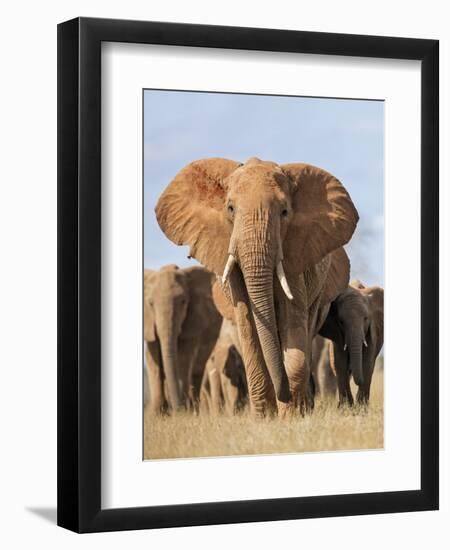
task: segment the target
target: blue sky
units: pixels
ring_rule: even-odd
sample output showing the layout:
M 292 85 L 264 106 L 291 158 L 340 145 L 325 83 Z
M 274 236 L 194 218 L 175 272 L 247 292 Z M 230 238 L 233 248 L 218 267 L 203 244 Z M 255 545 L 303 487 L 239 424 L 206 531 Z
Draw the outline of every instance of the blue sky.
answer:
M 359 278 L 367 284 L 383 284 L 384 278 L 384 103 L 377 101 L 211 93 L 145 90 L 144 95 L 144 266 L 156 269 L 168 263 L 176 263 L 181 267 L 194 265 L 195 261 L 187 259 L 187 247 L 179 247 L 171 243 L 161 231 L 156 221 L 154 209 L 159 196 L 178 171 L 192 160 L 210 157 L 223 157 L 243 162 L 253 156 L 279 163 L 306 162 L 319 166 L 334 174 L 348 190 L 360 214 L 360 221 L 350 244 L 346 247 L 352 264 L 351 278 Z

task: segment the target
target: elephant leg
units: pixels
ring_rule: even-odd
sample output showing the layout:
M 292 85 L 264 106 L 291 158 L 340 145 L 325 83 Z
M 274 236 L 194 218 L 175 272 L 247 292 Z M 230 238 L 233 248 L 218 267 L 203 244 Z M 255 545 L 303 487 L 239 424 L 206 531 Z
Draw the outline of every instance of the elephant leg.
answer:
M 344 403 L 346 403 L 351 406 L 353 406 L 354 402 L 354 401 L 350 385 L 350 375 L 348 371 L 344 377 L 345 382 L 344 389 Z
M 369 365 L 363 372 L 364 382 L 358 389 L 357 396 L 357 402 L 360 404 L 368 404 L 370 396 L 370 391 L 371 383 L 373 372 L 373 366 Z
M 240 387 L 240 358 L 238 359 L 236 349 L 231 344 L 226 346 L 224 356 L 223 367 L 220 373 L 222 392 L 224 397 L 225 409 L 229 415 L 233 415 L 237 413 L 239 407 Z
M 370 389 L 365 382 L 364 385 L 359 387 L 358 388 L 356 399 L 357 399 L 358 404 L 363 405 L 364 405 L 368 404 L 370 395 Z
M 160 414 L 167 412 L 167 401 L 164 392 L 164 382 L 163 373 L 159 343 L 157 342 L 147 342 L 146 347 L 146 364 L 148 379 L 150 394 L 150 401 L 148 405 L 153 413 Z
M 350 375 L 348 367 L 348 353 L 342 349 L 342 347 L 334 343 L 330 347 L 330 365 L 332 369 L 336 374 L 339 398 L 339 406 L 346 404 L 353 406 L 353 397 L 350 386 Z
M 280 333 L 284 363 L 289 381 L 290 389 L 294 406 L 302 415 L 313 410 L 315 398 L 317 377 L 315 378 L 312 370 L 313 356 L 313 336 L 317 334 L 318 330 L 327 314 L 329 308 L 319 308 L 320 301 L 319 296 L 310 307 L 309 311 L 305 312 L 302 317 L 296 319 L 296 326 L 289 328 L 289 312 L 285 309 L 280 311 L 278 315 L 278 327 L 286 327 Z M 304 292 L 308 292 L 305 286 Z
M 220 414 L 223 408 L 223 397 L 222 393 L 220 372 L 214 363 L 208 373 L 210 386 L 211 390 L 211 411 L 215 414 Z
M 194 404 L 191 390 L 192 370 L 196 359 L 198 346 L 193 340 L 187 340 L 179 339 L 178 346 L 178 369 L 180 380 L 180 386 L 182 399 L 188 409 L 194 409 Z
M 222 384 L 222 389 L 224 396 L 226 410 L 231 414 L 236 414 L 245 407 L 248 393 L 245 373 L 241 358 L 233 344 L 229 351 L 228 358 L 225 367 L 225 369 L 221 376 Z
M 343 373 L 340 375 L 338 375 L 338 388 L 339 401 L 338 403 L 340 407 L 346 404 L 352 406 L 354 402 L 350 386 L 350 377 L 348 373 Z
M 293 329 L 288 329 L 282 336 L 283 359 L 287 374 L 294 408 L 300 411 L 303 415 L 306 410 L 312 408 L 314 398 L 311 393 L 310 388 L 310 380 L 311 370 L 310 366 L 311 358 L 311 353 L 306 352 L 299 348 L 299 343 L 305 340 L 305 334 L 303 328 L 297 328 Z
M 313 408 L 313 402 L 314 398 L 310 390 L 310 368 L 305 354 L 302 350 L 294 348 L 287 348 L 284 352 L 284 362 L 289 381 L 290 389 L 294 406 L 302 415 L 308 410 Z
M 200 398 L 200 391 L 201 385 L 206 368 L 207 362 L 213 351 L 215 343 L 215 341 L 207 341 L 201 343 L 197 348 L 197 352 L 194 360 L 191 366 L 190 393 L 190 398 L 196 410 L 198 409 Z
M 322 374 L 323 375 L 321 384 L 323 389 L 323 396 L 331 399 L 335 399 L 337 388 L 337 382 L 336 377 L 329 367 L 329 364 L 324 365 L 324 370 Z
M 370 394 L 370 390 L 373 373 L 375 367 L 376 357 L 376 351 L 374 347 L 370 341 L 369 347 L 363 349 L 363 375 L 364 383 L 358 391 L 357 398 L 358 403 L 363 403 L 367 404 L 369 402 Z
M 329 310 L 329 305 L 324 306 L 320 306 L 320 298 L 318 297 L 312 305 L 309 314 L 309 334 L 315 335 L 311 342 L 311 346 L 310 365 L 314 390 L 314 396 L 319 394 L 322 399 L 328 397 L 325 369 L 327 364 L 329 365 L 329 356 L 328 349 L 329 341 L 317 333 L 324 322 Z
M 199 354 L 199 348 L 197 347 L 191 358 L 188 371 L 188 379 L 187 383 L 188 391 L 188 400 L 190 409 L 195 412 L 198 412 L 199 400 L 200 389 L 202 374 L 198 372 L 197 367 L 198 360 Z
M 224 395 L 225 409 L 230 416 L 236 414 L 239 408 L 239 388 L 233 384 L 233 383 L 223 372 L 221 375 L 221 383 L 223 395 Z
M 337 379 L 330 365 L 329 345 L 330 347 L 332 342 L 326 341 L 321 353 L 317 369 L 318 373 L 318 380 L 321 397 L 327 399 L 335 398 L 337 389 Z
M 226 387 L 224 387 L 224 373 L 228 356 L 228 346 L 219 340 L 214 349 L 214 359 L 209 368 L 209 378 L 211 389 L 212 408 L 214 413 L 217 414 L 221 412 L 226 404 Z
M 319 365 L 313 359 L 311 363 L 310 369 L 311 371 L 311 385 L 313 386 L 315 395 L 319 395 L 322 393 L 320 384 L 319 371 Z
M 204 413 L 211 412 L 211 400 L 209 378 L 208 374 L 209 368 L 209 361 L 203 374 L 201 386 L 200 390 L 199 407 L 199 412 Z
M 305 329 L 302 327 L 289 328 L 280 333 L 281 345 L 283 352 L 283 360 L 289 382 L 289 386 L 291 394 L 291 406 L 287 409 L 286 414 L 290 414 L 294 410 L 300 411 L 302 415 L 308 410 L 312 410 L 314 403 L 313 385 L 311 379 L 311 364 L 312 358 L 311 349 L 299 349 L 300 342 L 305 342 Z M 278 325 L 283 327 L 283 322 Z

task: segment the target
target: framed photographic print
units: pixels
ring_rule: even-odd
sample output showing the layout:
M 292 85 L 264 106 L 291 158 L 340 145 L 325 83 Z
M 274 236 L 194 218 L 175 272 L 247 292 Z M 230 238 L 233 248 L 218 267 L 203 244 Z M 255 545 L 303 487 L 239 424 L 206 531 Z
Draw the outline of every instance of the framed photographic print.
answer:
M 430 40 L 150 22 L 77 18 L 58 26 L 58 525 L 79 532 L 87 532 L 427 510 L 438 509 L 438 41 Z

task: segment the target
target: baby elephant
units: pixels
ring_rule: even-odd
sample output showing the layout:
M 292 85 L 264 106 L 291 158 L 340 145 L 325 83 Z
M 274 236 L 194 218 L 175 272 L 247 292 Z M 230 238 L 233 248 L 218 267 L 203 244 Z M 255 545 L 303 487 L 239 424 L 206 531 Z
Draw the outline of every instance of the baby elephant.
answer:
M 239 351 L 239 344 L 236 327 L 231 321 L 224 318 L 220 334 L 212 353 L 208 360 L 203 377 L 200 402 L 201 408 L 212 413 L 217 414 L 223 411 L 230 415 L 235 414 L 244 407 L 247 399 L 247 386 L 244 366 Z
M 337 377 L 339 397 L 339 403 L 353 404 L 353 398 L 350 386 L 350 373 L 358 387 L 357 398 L 358 403 L 365 403 L 369 401 L 371 381 L 376 359 L 382 347 L 384 339 L 384 290 L 380 287 L 365 287 L 360 281 L 355 281 L 332 302 L 328 316 L 320 331 L 321 335 L 333 341 L 333 345 L 330 351 L 331 366 L 335 372 Z
M 174 265 L 168 265 L 156 271 L 146 269 L 144 273 L 144 336 L 146 351 L 146 363 L 150 393 L 149 405 L 154 413 L 165 412 L 169 406 L 173 410 L 185 407 L 196 408 L 205 365 L 218 337 L 222 320 L 212 300 L 212 283 L 215 277 L 202 266 L 180 269 Z

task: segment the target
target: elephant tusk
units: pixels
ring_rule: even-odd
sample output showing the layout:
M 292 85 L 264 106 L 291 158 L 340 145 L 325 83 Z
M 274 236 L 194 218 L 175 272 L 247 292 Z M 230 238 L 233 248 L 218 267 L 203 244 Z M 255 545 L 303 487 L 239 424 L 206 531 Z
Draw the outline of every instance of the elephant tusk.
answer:
M 366 339 L 364 337 L 363 343 L 365 347 L 369 347 L 368 346 Z
M 236 260 L 232 254 L 230 254 L 227 261 L 226 266 L 225 266 L 222 278 L 222 283 L 225 284 L 231 271 L 233 267 L 236 262 Z
M 291 292 L 287 281 L 282 262 L 281 261 L 277 264 L 277 268 L 276 270 L 278 278 L 282 288 L 289 300 L 293 300 L 293 296 Z
M 345 352 L 347 348 L 347 344 L 345 342 L 343 349 Z

